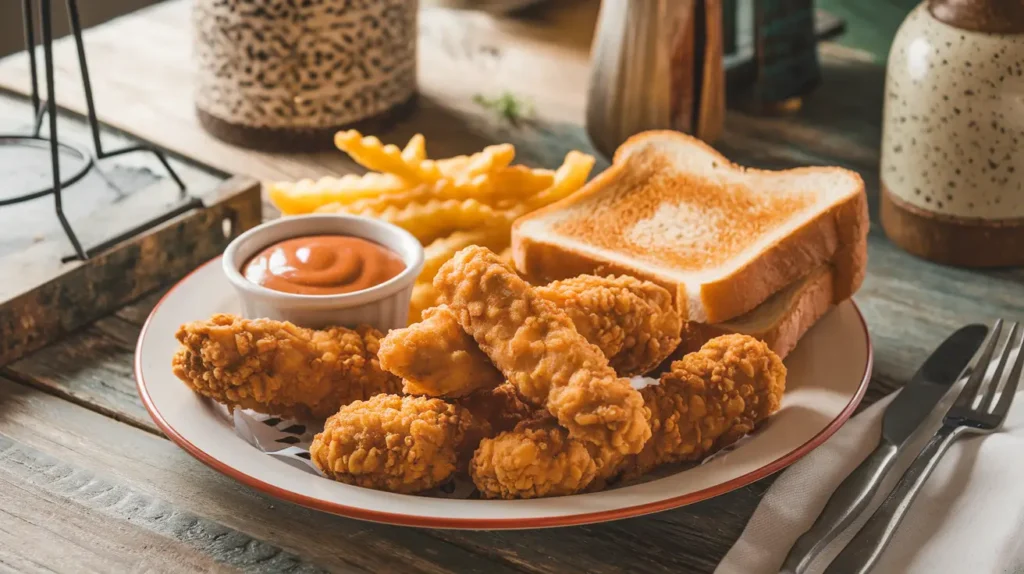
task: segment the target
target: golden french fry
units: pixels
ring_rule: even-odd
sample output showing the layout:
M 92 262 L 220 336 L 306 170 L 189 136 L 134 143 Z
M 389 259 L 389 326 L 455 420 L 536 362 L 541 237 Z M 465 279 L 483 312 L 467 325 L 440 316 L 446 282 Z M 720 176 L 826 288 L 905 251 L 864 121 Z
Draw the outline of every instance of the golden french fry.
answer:
M 431 184 L 423 184 L 397 192 L 373 197 L 369 197 L 350 203 L 348 209 L 352 211 L 369 211 L 380 212 L 390 207 L 401 208 L 414 203 L 426 203 L 432 200 L 455 200 L 462 201 L 473 199 L 489 205 L 495 203 L 489 179 L 483 175 L 470 179 L 463 179 L 459 181 L 443 178 Z
M 464 155 L 445 159 L 437 160 L 436 164 L 443 176 L 452 179 L 457 179 L 467 177 L 471 178 L 476 176 L 483 175 L 499 170 L 508 166 L 514 158 L 515 153 L 514 146 L 506 143 L 486 147 L 481 151 L 468 156 Z
M 496 198 L 494 205 L 501 207 L 512 207 L 517 203 L 525 198 L 551 187 L 554 182 L 554 172 L 550 170 L 529 168 L 525 166 L 518 165 L 508 167 L 490 174 L 489 183 L 492 195 Z
M 410 305 L 408 324 L 418 323 L 422 318 L 422 313 L 426 310 L 439 305 L 440 293 L 433 286 L 432 282 L 428 281 L 418 281 L 413 287 Z
M 531 196 L 512 211 L 522 211 L 521 215 L 535 210 L 565 198 L 578 190 L 584 185 L 595 162 L 594 157 L 578 151 L 569 151 L 562 165 L 555 171 L 553 183 L 546 189 Z
M 515 153 L 514 146 L 506 143 L 497 145 L 487 146 L 480 152 L 471 156 L 465 170 L 464 176 L 471 178 L 481 175 L 486 175 L 509 166 L 514 158 Z
M 428 159 L 420 160 L 404 157 L 402 151 L 392 144 L 384 145 L 378 138 L 371 136 L 364 137 L 356 130 L 336 132 L 334 140 L 336 146 L 347 153 L 358 163 L 371 170 L 392 174 L 412 183 L 430 183 L 440 179 L 441 173 L 434 161 Z
M 417 280 L 424 281 L 431 281 L 441 266 L 463 248 L 473 245 L 483 246 L 494 251 L 499 251 L 507 247 L 510 242 L 510 221 L 477 229 L 462 231 L 457 231 L 448 236 L 437 239 L 429 244 L 424 250 L 425 259 L 423 268 Z
M 381 210 L 366 209 L 362 210 L 354 210 L 342 205 L 340 211 L 352 214 L 382 219 L 405 229 L 415 236 L 420 242 L 426 245 L 438 238 L 454 231 L 492 225 L 502 224 L 507 220 L 507 216 L 473 199 L 461 200 L 431 200 L 424 203 L 413 203 L 403 207 L 391 206 Z
M 326 204 L 332 203 L 347 204 L 363 199 L 399 192 L 409 187 L 404 181 L 393 175 L 370 172 L 363 175 L 348 174 L 339 178 L 325 177 L 318 180 L 305 179 L 294 183 L 288 182 L 267 182 L 267 189 L 270 200 L 286 215 L 310 213 Z
M 432 186 L 428 184 L 420 184 L 420 185 L 402 190 L 395 193 L 364 198 L 345 205 L 344 210 L 350 212 L 370 212 L 379 213 L 391 208 L 400 209 L 412 204 L 423 204 L 436 197 Z
M 425 137 L 421 134 L 415 134 L 412 137 L 403 149 L 401 155 L 406 162 L 421 162 L 427 159 L 425 147 Z

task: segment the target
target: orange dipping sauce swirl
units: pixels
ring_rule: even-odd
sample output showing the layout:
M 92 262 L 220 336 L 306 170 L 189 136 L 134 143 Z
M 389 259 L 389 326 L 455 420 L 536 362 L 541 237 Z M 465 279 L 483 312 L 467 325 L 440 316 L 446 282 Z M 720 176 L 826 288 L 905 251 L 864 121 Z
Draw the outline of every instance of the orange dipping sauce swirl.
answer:
M 356 292 L 381 284 L 400 274 L 407 267 L 397 254 L 374 242 L 357 237 L 337 235 L 317 235 L 288 239 L 267 247 L 252 258 L 243 266 L 242 273 L 248 281 L 276 291 L 308 295 L 330 295 Z

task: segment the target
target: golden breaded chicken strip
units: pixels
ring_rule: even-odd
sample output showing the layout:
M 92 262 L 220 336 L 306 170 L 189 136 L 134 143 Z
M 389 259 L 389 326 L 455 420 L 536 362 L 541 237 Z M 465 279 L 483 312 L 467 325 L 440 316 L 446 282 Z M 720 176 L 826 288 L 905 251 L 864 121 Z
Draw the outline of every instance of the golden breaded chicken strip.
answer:
M 688 354 L 672 364 L 670 371 L 663 374 L 659 384 L 642 389 L 646 404 L 651 410 L 652 437 L 639 455 L 625 460 L 622 470 L 627 478 L 644 474 L 659 465 L 672 462 L 699 460 L 734 442 L 754 429 L 756 425 L 778 410 L 785 387 L 786 369 L 781 360 L 765 343 L 746 335 L 730 334 L 711 339 L 696 352 Z
M 454 400 L 454 404 L 458 405 L 468 411 L 473 416 L 473 424 L 467 432 L 467 436 L 459 450 L 459 471 L 466 471 L 475 450 L 483 439 L 493 437 L 499 433 L 511 430 L 522 421 L 534 416 L 535 411 L 519 398 L 514 386 L 507 382 L 493 388 L 477 390 L 466 396 Z
M 542 421 L 529 421 L 520 425 L 513 431 L 500 434 L 495 438 L 482 440 L 470 464 L 470 476 L 484 498 L 531 498 L 569 495 L 583 490 L 597 476 L 598 468 L 590 452 L 583 442 L 568 437 L 568 432 L 553 419 L 548 418 Z
M 629 276 L 607 276 L 582 275 L 535 288 L 538 295 L 566 312 L 581 335 L 599 347 L 619 376 L 628 377 L 645 373 L 657 366 L 673 352 L 680 342 L 681 318 L 673 303 L 671 294 L 661 286 Z
M 641 452 L 609 465 L 593 449 L 570 437 L 566 429 L 551 423 L 536 428 L 525 422 L 513 430 L 482 441 L 470 466 L 471 477 L 484 496 L 494 498 L 526 498 L 569 494 L 602 488 L 614 477 L 635 478 L 662 464 L 680 461 L 697 461 L 741 438 L 778 409 L 785 386 L 786 371 L 781 361 L 764 343 L 744 335 L 727 335 L 711 340 L 699 351 L 688 355 L 673 364 L 671 371 L 663 375 L 659 384 L 646 387 L 641 391 L 651 412 L 652 437 Z M 567 459 L 571 459 L 580 471 L 572 474 L 567 468 Z
M 655 367 L 671 354 L 680 341 L 681 321 L 668 291 L 655 284 L 630 277 L 602 277 L 584 275 L 535 289 L 538 294 L 566 312 L 579 333 L 590 342 L 597 345 L 619 375 L 625 377 L 641 374 Z M 379 356 L 382 368 L 404 379 L 406 393 L 433 396 L 458 397 L 479 388 L 490 388 L 505 379 L 468 334 L 463 331 L 456 316 L 445 305 L 424 312 L 424 321 L 402 329 L 393 330 L 382 340 Z
M 504 378 L 478 346 L 463 330 L 454 315 L 445 305 L 426 310 L 422 321 L 405 328 L 393 330 L 381 340 L 378 356 L 381 367 L 403 379 L 403 392 L 407 394 L 452 397 L 464 396 L 478 389 L 490 389 L 504 382 Z
M 433 281 L 461 324 L 526 401 L 537 407 L 543 406 L 565 426 L 572 437 L 622 455 L 639 452 L 650 435 L 647 410 L 639 393 L 630 386 L 628 380 L 618 377 L 598 347 L 589 343 L 576 329 L 567 315 L 552 303 L 538 296 L 532 288 L 492 252 L 481 247 L 469 247 L 459 252 L 439 270 Z
M 382 394 L 363 401 L 357 401 L 343 407 L 326 421 L 323 432 L 316 435 L 310 447 L 311 460 L 328 477 L 348 484 L 400 493 L 415 493 L 435 487 L 447 481 L 457 469 L 459 451 L 473 423 L 471 414 L 461 407 L 439 399 Z
M 473 415 L 474 419 L 488 425 L 491 431 L 487 436 L 511 430 L 522 421 L 533 417 L 535 411 L 520 399 L 515 388 L 511 383 L 506 382 L 493 388 L 478 390 L 464 397 L 458 398 L 454 402 L 466 409 Z
M 196 392 L 226 405 L 231 409 L 242 408 L 275 415 L 299 418 L 324 418 L 335 413 L 343 405 L 381 393 L 398 392 L 401 380 L 380 368 L 376 356 L 381 334 L 371 327 L 361 326 L 354 330 L 343 328 L 315 330 L 298 327 L 290 323 L 265 319 L 249 320 L 226 314 L 217 314 L 206 320 L 183 324 L 175 335 L 182 346 L 172 360 L 173 373 Z

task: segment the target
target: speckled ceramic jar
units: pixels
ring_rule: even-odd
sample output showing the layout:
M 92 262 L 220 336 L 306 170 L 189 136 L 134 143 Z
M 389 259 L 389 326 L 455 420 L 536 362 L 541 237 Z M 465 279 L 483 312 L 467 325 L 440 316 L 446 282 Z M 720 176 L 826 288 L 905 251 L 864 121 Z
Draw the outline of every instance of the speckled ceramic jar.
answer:
M 1024 264 L 1024 9 L 1019 2 L 1004 0 L 929 0 L 914 9 L 898 31 L 890 53 L 887 72 L 881 158 L 882 224 L 891 239 L 909 252 L 944 263 L 967 266 L 1000 266 Z
M 412 106 L 416 91 L 417 0 L 193 0 L 194 50 L 197 65 L 195 102 L 201 124 L 217 137 L 241 146 L 270 150 L 291 151 L 331 147 L 335 131 L 350 127 L 372 132 L 383 128 Z

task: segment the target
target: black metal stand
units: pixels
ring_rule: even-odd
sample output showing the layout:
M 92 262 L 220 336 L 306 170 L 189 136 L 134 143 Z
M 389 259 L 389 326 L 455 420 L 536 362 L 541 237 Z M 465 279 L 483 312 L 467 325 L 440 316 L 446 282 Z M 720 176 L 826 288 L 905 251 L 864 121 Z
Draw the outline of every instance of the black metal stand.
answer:
M 168 162 L 163 152 L 149 145 L 133 145 L 109 151 L 103 150 L 84 49 L 77 0 L 66 0 L 70 23 L 77 50 L 87 108 L 87 116 L 92 135 L 94 150 L 92 155 L 80 148 L 58 141 L 57 122 L 52 45 L 51 0 L 39 0 L 44 66 L 47 94 L 45 102 L 40 99 L 35 50 L 36 46 L 33 13 L 33 0 L 22 0 L 25 40 L 30 62 L 31 96 L 34 118 L 32 135 L 0 135 L 0 143 L 7 145 L 26 145 L 37 146 L 44 142 L 49 143 L 53 182 L 52 188 L 33 191 L 0 201 L 0 207 L 41 197 L 53 193 L 55 209 L 62 227 L 75 250 L 75 259 L 84 260 L 125 239 L 162 223 L 180 214 L 203 205 L 199 199 L 192 198 L 170 211 L 87 250 L 83 248 L 64 213 L 62 203 L 62 189 L 80 180 L 93 168 L 106 179 L 94 161 L 138 151 L 146 151 L 154 154 L 177 185 L 182 199 L 187 199 L 186 187 Z M 83 158 L 83 162 L 79 169 L 62 179 L 60 172 L 60 149 Z M 49 136 L 41 136 L 43 117 L 48 116 Z

